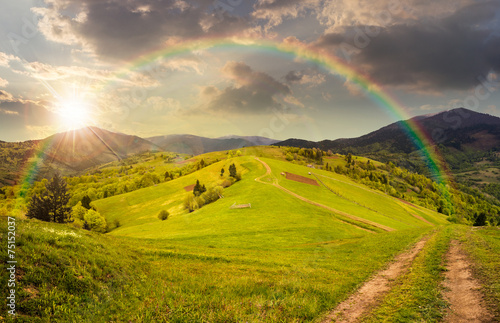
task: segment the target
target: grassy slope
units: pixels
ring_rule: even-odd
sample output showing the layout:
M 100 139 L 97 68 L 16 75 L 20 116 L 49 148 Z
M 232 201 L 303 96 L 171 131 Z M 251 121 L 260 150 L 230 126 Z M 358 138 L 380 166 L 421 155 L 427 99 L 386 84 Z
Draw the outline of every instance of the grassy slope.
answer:
M 59 225 L 25 221 L 19 223 L 21 271 L 19 295 L 22 313 L 35 317 L 51 318 L 55 321 L 81 321 L 132 320 L 143 321 L 168 320 L 173 322 L 196 321 L 227 322 L 241 321 L 258 322 L 262 321 L 277 322 L 312 321 L 330 310 L 396 255 L 432 229 L 425 223 L 416 221 L 407 213 L 400 216 L 401 206 L 389 198 L 387 205 L 374 211 L 360 205 L 379 201 L 380 197 L 368 192 L 359 196 L 352 194 L 352 187 L 338 188 L 359 204 L 337 196 L 323 187 L 316 187 L 317 192 L 309 193 L 312 186 L 283 180 L 279 174 L 286 167 L 298 174 L 308 168 L 266 158 L 284 187 L 325 204 L 338 201 L 348 210 L 373 219 L 381 219 L 402 230 L 388 233 L 373 234 L 339 220 L 327 211 L 301 201 L 270 185 L 264 185 L 253 180 L 266 171 L 251 155 L 222 161 L 193 174 L 156 186 L 94 202 L 99 211 L 111 221 L 117 218 L 123 225 L 106 236 L 100 236 Z M 220 169 L 234 162 L 243 173 L 243 180 L 225 190 L 224 198 L 190 214 L 182 210 L 182 202 L 186 193 L 182 188 L 198 180 L 209 185 L 220 180 Z M 249 148 L 242 153 L 276 157 L 276 149 L 253 150 Z M 161 209 L 169 209 L 173 215 L 166 221 L 159 221 L 156 216 Z M 234 203 L 252 203 L 252 209 L 233 210 L 228 207 Z M 77 236 L 56 234 L 52 230 L 74 231 Z M 346 177 L 323 173 L 350 182 Z
M 331 242 L 283 248 L 251 249 L 243 243 L 222 247 L 184 244 L 184 241 L 146 240 L 98 235 L 60 225 L 35 221 L 19 221 L 18 226 L 18 274 L 18 310 L 26 322 L 46 321 L 83 322 L 126 321 L 154 321 L 167 320 L 173 322 L 198 321 L 225 322 L 247 321 L 252 322 L 277 322 L 312 321 L 346 298 L 350 292 L 395 255 L 426 233 L 425 229 L 366 235 L 350 239 L 339 239 Z M 6 226 L 2 223 L 2 237 Z
M 245 244 L 249 248 L 263 248 L 281 246 L 286 247 L 292 245 L 317 242 L 319 237 L 325 236 L 326 240 L 332 240 L 360 236 L 367 234 L 363 230 L 339 221 L 328 212 L 298 200 L 273 187 L 257 183 L 253 179 L 264 172 L 263 166 L 251 157 L 241 157 L 212 165 L 201 171 L 168 183 L 96 202 L 96 206 L 101 213 L 112 219 L 122 214 L 128 214 L 119 218 L 123 226 L 113 231 L 112 234 L 135 237 L 174 240 L 197 245 L 219 245 Z M 220 173 L 220 169 L 224 164 L 228 165 L 235 161 L 240 169 L 245 169 L 244 179 L 224 191 L 224 198 L 197 211 L 190 214 L 182 210 L 182 202 L 186 193 L 182 188 L 199 178 L 201 182 L 217 181 Z M 166 221 L 160 222 L 156 217 L 159 209 L 169 207 L 164 204 L 176 205 L 171 207 L 173 215 Z M 229 209 L 233 203 L 252 203 L 252 209 Z M 174 198 L 170 196 L 171 192 L 175 192 Z M 287 207 L 294 204 L 294 208 Z M 169 196 L 168 200 L 164 196 Z
M 281 161 L 263 158 L 264 161 L 270 165 L 273 170 L 274 177 L 278 179 L 280 185 L 312 200 L 362 218 L 376 222 L 397 229 L 404 229 L 429 225 L 424 222 L 412 216 L 394 199 L 387 196 L 383 196 L 369 189 L 365 190 L 355 186 L 349 185 L 323 177 L 319 177 L 326 185 L 339 194 L 334 194 L 323 186 L 315 186 L 291 181 L 280 175 L 281 172 L 288 172 L 315 179 L 312 175 L 307 174 L 311 171 L 316 174 L 323 175 L 332 178 L 340 179 L 346 183 L 354 183 L 344 176 L 321 170 L 316 169 L 312 170 L 302 166 Z M 437 220 L 430 222 L 435 222 L 442 221 L 443 218 L 436 214 L 431 217 Z M 422 212 L 415 210 L 415 214 Z M 361 186 L 359 183 L 354 185 Z
M 110 321 L 134 315 L 135 311 L 143 306 L 138 295 L 144 294 L 149 284 L 146 278 L 150 273 L 149 265 L 140 254 L 130 249 L 124 240 L 72 228 L 66 225 L 42 222 L 34 220 L 18 220 L 17 225 L 16 247 L 17 271 L 17 322 L 30 322 L 47 321 L 49 317 L 75 322 L 96 321 Z M 2 216 L 0 231 L 3 242 L 6 235 L 6 219 Z M 3 263 L 7 262 L 6 242 L 0 246 Z M 5 302 L 1 302 L 0 315 L 5 317 L 6 313 Z M 7 286 L 7 275 L 1 275 L 1 286 Z M 2 297 L 6 292 L 6 288 L 2 288 Z

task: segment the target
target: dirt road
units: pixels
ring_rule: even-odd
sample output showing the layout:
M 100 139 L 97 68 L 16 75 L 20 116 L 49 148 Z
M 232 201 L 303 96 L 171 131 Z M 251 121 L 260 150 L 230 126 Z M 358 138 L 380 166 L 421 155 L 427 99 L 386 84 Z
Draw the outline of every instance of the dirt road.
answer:
M 407 271 L 414 259 L 423 248 L 429 237 L 425 237 L 417 243 L 412 249 L 397 256 L 393 262 L 385 269 L 381 271 L 363 285 L 360 289 L 339 305 L 323 320 L 323 323 L 330 322 L 342 322 L 349 323 L 356 322 L 364 315 L 368 313 L 379 303 L 383 296 L 391 289 L 393 281 L 402 274 Z
M 450 323 L 473 322 L 493 322 L 493 316 L 488 310 L 483 300 L 483 296 L 481 292 L 481 285 L 473 276 L 471 262 L 463 251 L 461 245 L 456 239 L 451 242 L 450 248 L 447 254 L 447 271 L 444 285 L 447 290 L 444 295 L 445 299 L 451 304 L 447 315 L 444 321 Z

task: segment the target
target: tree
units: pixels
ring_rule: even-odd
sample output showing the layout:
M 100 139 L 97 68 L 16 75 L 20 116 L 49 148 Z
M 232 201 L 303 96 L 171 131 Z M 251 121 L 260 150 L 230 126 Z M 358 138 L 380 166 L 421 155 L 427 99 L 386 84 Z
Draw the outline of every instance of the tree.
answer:
M 82 206 L 87 209 L 91 209 L 90 203 L 91 201 L 90 197 L 87 195 L 86 195 L 82 198 L 81 202 L 81 206 Z
M 350 152 L 345 158 L 348 164 L 352 164 L 350 163 L 353 162 L 352 155 Z
M 234 163 L 229 166 L 229 172 L 231 177 L 236 178 L 237 174 L 237 172 L 235 164 Z
M 198 195 L 202 194 L 202 186 L 200 184 L 199 180 L 197 180 L 195 185 L 193 189 L 193 192 L 194 196 L 200 196 Z
M 71 220 L 70 214 L 71 208 L 67 206 L 70 198 L 68 191 L 66 182 L 64 180 L 57 172 L 52 179 L 45 186 L 45 191 L 39 195 L 34 194 L 30 202 L 26 216 L 29 218 L 35 218 L 44 221 L 50 222 L 65 223 Z
M 220 176 L 222 177 L 225 171 L 223 167 L 221 170 L 221 172 Z
M 170 215 L 168 211 L 166 210 L 161 210 L 158 215 L 158 218 L 163 221 L 167 219 L 168 219 L 169 215 Z

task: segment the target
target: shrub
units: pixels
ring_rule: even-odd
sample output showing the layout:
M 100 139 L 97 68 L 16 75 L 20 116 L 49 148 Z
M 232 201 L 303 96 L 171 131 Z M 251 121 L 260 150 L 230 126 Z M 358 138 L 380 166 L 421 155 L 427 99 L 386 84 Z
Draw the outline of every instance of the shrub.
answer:
M 227 179 L 222 182 L 222 187 L 225 188 L 229 187 L 234 183 L 229 179 Z
M 199 196 L 195 197 L 195 200 L 198 205 L 199 209 L 200 208 L 206 204 L 207 203 L 204 197 L 202 196 Z
M 86 215 L 87 209 L 81 204 L 83 203 L 79 202 L 72 208 L 71 215 L 72 219 L 75 220 L 79 220 L 83 221 L 84 219 L 85 213 Z
M 103 233 L 107 232 L 107 224 L 105 219 L 99 212 L 92 210 L 88 210 L 85 215 L 84 217 L 85 223 L 85 227 L 92 231 Z
M 162 221 L 166 220 L 167 218 L 168 220 L 169 215 L 170 215 L 168 211 L 164 210 L 161 210 L 158 215 L 158 218 Z
M 192 212 L 198 209 L 199 207 L 199 206 L 193 194 L 190 194 L 185 198 L 184 203 L 184 207 L 190 211 L 188 212 Z

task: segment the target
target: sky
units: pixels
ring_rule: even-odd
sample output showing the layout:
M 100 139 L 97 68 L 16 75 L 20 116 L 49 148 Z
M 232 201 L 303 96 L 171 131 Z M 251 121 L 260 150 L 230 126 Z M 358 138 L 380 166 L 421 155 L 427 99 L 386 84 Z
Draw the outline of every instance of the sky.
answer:
M 500 1 L 450 0 L 383 0 L 365 1 L 343 0 L 119 0 L 20 0 L 0 2 L 0 141 L 19 141 L 44 138 L 55 133 L 86 126 L 97 126 L 108 130 L 146 137 L 171 134 L 192 134 L 211 138 L 229 135 L 259 135 L 276 139 L 298 138 L 316 140 L 356 137 L 378 129 L 401 118 L 436 113 L 460 107 L 500 117 Z M 315 53 L 316 58 L 328 57 L 354 73 L 347 73 L 322 61 L 295 54 L 303 51 Z M 389 107 L 374 98 L 372 89 L 381 91 L 398 102 L 397 107 Z M 368 85 L 359 84 L 355 74 L 369 80 Z

